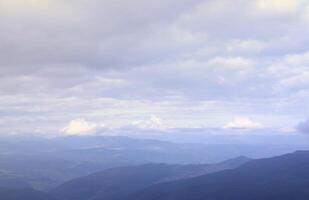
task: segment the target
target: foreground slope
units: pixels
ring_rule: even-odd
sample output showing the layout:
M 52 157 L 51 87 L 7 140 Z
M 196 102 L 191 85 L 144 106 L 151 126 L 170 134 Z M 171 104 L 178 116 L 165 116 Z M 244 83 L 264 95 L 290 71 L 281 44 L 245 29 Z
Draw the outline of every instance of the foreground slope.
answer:
M 243 199 L 248 200 L 309 200 L 309 151 L 298 151 L 294 153 L 266 159 L 260 159 L 251 161 L 233 170 L 228 170 L 194 178 L 166 183 L 156 185 L 130 196 L 125 198 L 127 200 L 154 200 L 158 199 L 163 200 L 205 200 L 209 199 L 214 200 L 239 200 Z
M 0 188 L 0 199 L 3 200 L 57 200 L 49 194 L 43 192 L 37 191 L 34 190 L 29 188 L 11 189 Z
M 237 167 L 249 161 L 249 159 L 245 157 L 239 157 L 218 164 L 200 165 L 178 165 L 156 164 L 151 164 L 128 167 L 121 167 L 103 171 L 84 177 L 72 180 L 64 184 L 52 191 L 52 194 L 62 199 L 71 200 L 71 199 L 78 200 L 89 200 L 87 199 L 95 200 L 106 199 L 111 200 L 124 198 L 126 196 L 150 186 L 156 183 L 182 179 L 193 177 L 223 170 Z

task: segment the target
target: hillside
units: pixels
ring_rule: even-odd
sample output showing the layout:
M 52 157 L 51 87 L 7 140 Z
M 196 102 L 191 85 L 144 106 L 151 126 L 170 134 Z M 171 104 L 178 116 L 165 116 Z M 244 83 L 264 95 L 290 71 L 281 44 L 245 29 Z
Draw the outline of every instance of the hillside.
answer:
M 203 200 L 207 199 L 218 200 L 237 200 L 241 199 L 252 200 L 305 200 L 309 199 L 309 151 L 298 151 L 293 153 L 266 159 L 259 159 L 251 161 L 235 169 L 223 171 L 190 179 L 159 184 L 153 186 L 124 199 L 128 200 L 153 200 L 157 199 L 164 200 Z
M 3 200 L 57 200 L 57 199 L 46 193 L 41 192 L 33 190 L 33 189 L 26 188 L 22 189 L 8 189 L 0 188 L 0 199 Z
M 107 199 L 111 200 L 120 199 L 128 195 L 157 183 L 188 178 L 237 167 L 249 161 L 249 159 L 245 157 L 239 157 L 218 164 L 200 165 L 178 165 L 156 164 L 150 164 L 128 167 L 122 167 L 106 170 L 84 177 L 67 182 L 52 191 L 52 194 L 60 198 L 68 200 L 72 199 L 77 200 L 84 200 L 93 199 L 91 200 Z

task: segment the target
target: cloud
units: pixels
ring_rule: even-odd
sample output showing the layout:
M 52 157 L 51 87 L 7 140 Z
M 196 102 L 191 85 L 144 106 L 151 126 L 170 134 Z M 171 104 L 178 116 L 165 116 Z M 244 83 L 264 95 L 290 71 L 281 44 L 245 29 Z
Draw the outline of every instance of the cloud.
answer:
M 281 13 L 285 13 L 294 12 L 298 9 L 301 4 L 301 1 L 295 0 L 258 0 L 257 3 L 257 8 L 263 11 L 270 12 Z
M 228 52 L 240 52 L 244 54 L 249 53 L 255 52 L 259 52 L 266 48 L 267 47 L 267 43 L 263 41 L 253 40 L 234 40 L 236 41 L 232 41 L 228 44 L 227 44 L 226 48 Z
M 234 118 L 231 122 L 229 122 L 225 125 L 224 126 L 225 129 L 255 129 L 262 128 L 263 126 L 263 125 L 257 122 L 255 122 L 251 119 L 247 117 L 236 117 L 238 118 Z
M 139 129 L 163 129 L 167 128 L 162 121 L 162 119 L 154 115 L 152 115 L 149 119 L 143 120 L 137 120 L 132 122 L 131 125 L 133 127 L 135 127 Z
M 266 71 L 269 76 L 273 78 L 274 83 L 273 88 L 275 92 L 280 92 L 283 94 L 293 93 L 297 93 L 302 90 L 306 90 L 309 85 L 309 72 L 308 68 L 309 62 L 309 52 L 307 51 L 302 53 L 296 54 L 290 54 L 285 56 L 281 59 L 271 64 Z
M 296 128 L 297 128 L 298 131 L 305 134 L 309 134 L 309 119 L 308 119 L 304 121 L 299 123 Z
M 139 0 L 100 0 L 87 1 L 73 0 L 12 0 L 8 1 L 0 0 L 0 97 L 1 130 L 21 129 L 34 130 L 38 127 L 55 133 L 65 123 L 80 116 L 116 126 L 123 126 L 129 124 L 136 119 L 145 119 L 136 122 L 136 126 L 145 127 L 161 127 L 159 120 L 148 120 L 149 112 L 169 119 L 174 127 L 201 126 L 205 123 L 202 119 L 207 115 L 207 126 L 219 127 L 227 119 L 234 115 L 255 116 L 267 115 L 270 124 L 293 125 L 299 117 L 299 113 L 309 113 L 309 106 L 304 104 L 309 97 L 308 47 L 309 43 L 308 13 L 309 1 L 301 0 L 205 0 L 159 0 L 155 1 Z M 68 125 L 66 130 L 75 130 Z M 135 12 L 140 10 L 148 12 Z
M 61 130 L 63 132 L 68 135 L 84 135 L 93 134 L 98 127 L 99 127 L 97 123 L 87 121 L 84 119 L 83 118 L 79 119 L 71 120 L 68 125 Z
M 162 26 L 170 21 L 196 4 L 197 0 L 190 1 L 180 0 L 171 0 L 151 2 L 140 0 L 133 0 L 129 3 L 124 1 L 96 0 L 89 2 L 66 0 L 47 0 L 37 1 L 27 0 L 23 1 L 19 0 L 13 0 L 9 2 L 3 1 L 0 2 L 0 15 L 1 19 L 0 24 L 1 29 L 7 31 L 1 31 L 0 36 L 1 36 L 0 43 L 3 44 L 0 48 L 1 56 L 1 63 L 8 65 L 18 66 L 22 68 L 27 68 L 27 66 L 40 65 L 35 68 L 41 68 L 45 65 L 59 63 L 77 63 L 87 65 L 88 67 L 104 69 L 112 67 L 127 67 L 123 65 L 138 63 L 142 61 L 146 55 L 139 50 L 143 37 L 147 37 L 152 30 Z M 147 10 L 150 12 L 136 12 L 137 7 L 143 10 Z M 18 28 L 15 24 L 21 24 Z M 19 33 L 23 33 L 22 37 Z

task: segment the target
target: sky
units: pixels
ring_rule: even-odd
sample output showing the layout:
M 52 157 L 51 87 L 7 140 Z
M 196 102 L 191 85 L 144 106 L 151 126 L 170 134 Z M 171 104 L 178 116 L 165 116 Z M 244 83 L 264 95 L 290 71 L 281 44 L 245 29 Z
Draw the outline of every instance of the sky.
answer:
M 0 134 L 30 133 L 47 134 L 86 134 L 105 129 L 135 128 L 164 130 L 169 129 L 220 128 L 225 130 L 244 129 L 273 129 L 285 132 L 294 132 L 309 133 L 309 39 L 309 0 L 159 0 L 153 1 L 137 0 L 0 0 Z

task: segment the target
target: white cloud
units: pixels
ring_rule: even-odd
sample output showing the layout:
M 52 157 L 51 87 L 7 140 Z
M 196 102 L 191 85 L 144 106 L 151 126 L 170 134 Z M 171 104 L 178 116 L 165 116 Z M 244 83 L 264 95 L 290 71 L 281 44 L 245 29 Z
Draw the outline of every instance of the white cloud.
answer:
M 149 119 L 143 120 L 137 120 L 132 122 L 131 125 L 134 127 L 141 129 L 162 129 L 166 128 L 166 127 L 162 121 L 162 119 L 154 115 L 152 115 Z
M 258 122 L 256 122 L 251 119 L 247 117 L 236 117 L 230 122 L 229 122 L 225 125 L 224 126 L 225 129 L 256 129 L 261 128 L 264 126 Z
M 226 57 L 217 57 L 208 61 L 208 64 L 213 65 L 217 67 L 219 67 L 223 66 L 227 68 L 239 70 L 246 70 L 252 66 L 252 61 L 248 59 L 240 57 L 224 58 Z
M 302 0 L 258 0 L 257 3 L 257 8 L 262 11 L 270 12 L 275 13 L 273 12 L 280 13 L 287 13 L 296 11 L 298 9 L 302 2 Z
M 287 55 L 279 60 L 274 62 L 271 66 L 269 66 L 267 70 L 267 74 L 273 79 L 274 83 L 273 87 L 274 91 L 281 92 L 285 92 L 289 91 L 296 93 L 300 90 L 307 89 L 309 84 L 309 53 L 305 51 L 304 53 Z
M 228 52 L 240 52 L 244 53 L 253 52 L 259 52 L 266 48 L 267 47 L 267 43 L 262 41 L 254 40 L 236 40 L 234 41 L 233 41 L 228 44 L 227 44 L 226 48 Z
M 63 132 L 68 135 L 86 135 L 94 133 L 97 128 L 99 127 L 97 123 L 87 121 L 84 119 L 83 118 L 79 119 L 71 120 L 67 126 L 62 129 L 62 133 Z

